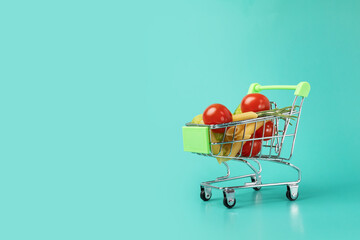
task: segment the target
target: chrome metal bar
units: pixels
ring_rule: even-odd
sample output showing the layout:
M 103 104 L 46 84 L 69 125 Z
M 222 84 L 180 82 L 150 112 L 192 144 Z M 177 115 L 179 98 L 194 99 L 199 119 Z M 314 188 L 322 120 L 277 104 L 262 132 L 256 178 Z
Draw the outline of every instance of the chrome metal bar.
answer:
M 279 118 L 276 118 L 275 121 L 275 135 L 279 136 L 278 135 L 279 135 L 279 130 L 280 126 L 279 122 Z M 275 152 L 278 153 L 280 151 L 279 146 L 279 138 L 277 138 L 275 139 L 276 143 L 275 148 Z M 280 135 L 280 136 L 284 135 L 283 129 L 282 131 L 282 135 Z
M 244 126 L 242 139 L 244 139 L 247 125 L 246 123 Z M 240 148 L 239 156 L 243 155 L 242 154 L 243 147 L 244 143 L 241 143 L 241 150 Z
M 241 161 L 247 164 L 251 170 L 253 170 L 254 173 L 256 177 L 256 179 L 259 179 L 260 177 L 259 173 L 256 169 L 256 168 L 253 167 L 247 160 L 243 159 L 235 159 L 233 160 Z
M 218 177 L 217 180 L 225 179 L 229 177 L 230 175 L 230 169 L 227 163 L 226 162 L 222 162 L 225 166 L 227 170 L 227 175 L 226 176 Z
M 252 141 L 252 139 L 244 139 L 240 140 L 230 141 L 218 143 L 210 143 L 213 145 L 223 145 L 233 143 L 241 142 L 245 142 Z M 283 135 L 279 136 L 278 136 L 274 135 L 276 136 L 270 136 L 265 138 L 281 138 L 282 136 Z M 264 138 L 254 138 L 254 140 L 261 140 Z M 286 136 L 289 137 L 287 136 L 292 136 L 295 134 L 287 134 Z
M 272 137 L 276 135 L 276 136 L 278 135 L 277 130 L 278 126 L 277 125 L 277 118 L 273 118 L 275 119 L 272 119 L 273 127 L 272 135 L 271 135 Z M 269 150 L 269 156 L 271 156 L 273 145 L 276 139 L 277 140 L 279 139 L 275 138 L 277 139 L 271 138 L 271 144 L 270 142 L 271 148 Z M 275 107 L 276 109 L 277 107 L 277 105 L 274 101 L 273 103 Z
M 282 147 L 284 142 L 286 133 L 288 128 L 290 119 L 286 119 L 285 122 L 283 134 L 283 138 L 282 139 L 279 147 L 279 151 L 278 155 L 280 156 Z M 299 96 L 295 96 L 289 116 L 290 115 L 292 115 L 294 111 L 296 101 L 298 97 Z
M 293 153 L 295 143 L 297 131 L 300 117 L 303 103 L 304 99 L 304 98 L 303 96 L 300 104 L 299 111 L 297 119 L 296 126 L 294 132 L 293 140 L 291 150 L 289 159 L 290 157 L 291 159 L 291 157 Z
M 213 143 L 213 141 L 211 139 L 212 134 L 211 133 L 212 130 L 209 128 L 210 141 L 211 155 L 215 157 L 220 155 L 222 151 L 223 146 L 221 143 L 219 151 L 217 154 L 213 154 L 214 150 L 213 152 L 213 148 L 212 145 L 217 145 L 220 143 L 217 143 L 217 139 L 215 139 L 215 143 Z M 222 139 L 222 143 L 224 142 L 225 138 L 225 134 L 224 134 Z M 226 126 L 225 131 L 226 133 L 227 128 Z
M 257 123 L 256 121 L 255 123 L 254 130 L 252 144 L 251 142 L 251 147 L 249 157 L 251 157 L 253 152 L 254 143 L 255 139 L 254 141 L 256 131 Z
M 259 184 L 246 184 L 239 186 L 234 186 L 222 187 L 211 185 L 211 183 L 215 183 L 220 182 L 232 180 L 249 177 L 254 176 L 254 174 L 245 175 L 236 177 L 229 178 L 221 180 L 217 180 L 204 182 L 201 183 L 201 186 L 209 187 L 218 189 L 222 190 L 226 188 L 230 189 L 249 188 L 253 188 L 254 186 L 259 187 L 273 186 L 286 185 L 292 185 L 299 184 L 301 180 L 301 172 L 299 168 L 292 164 L 287 162 L 279 161 L 274 161 L 276 160 L 272 161 L 279 164 L 283 164 L 290 167 L 294 169 L 298 172 L 298 180 L 294 181 L 280 182 L 275 183 Z M 254 171 L 256 176 L 257 171 L 251 165 L 248 165 L 252 167 L 249 167 Z M 248 163 L 246 160 L 242 162 Z
M 235 125 L 234 128 L 233 137 L 232 138 L 233 142 L 232 140 L 230 151 L 228 155 L 226 156 L 231 156 L 231 154 L 233 150 L 234 140 L 235 139 L 236 127 L 239 125 Z M 223 134 L 226 135 L 226 132 Z
M 264 140 L 265 136 L 266 121 L 264 119 L 263 124 L 263 129 L 262 133 L 261 146 L 259 157 L 263 156 L 262 155 L 262 151 L 263 145 L 265 142 Z
M 216 183 L 228 181 L 233 180 L 244 178 L 250 177 L 254 177 L 257 175 L 253 174 L 246 174 L 248 175 L 244 175 L 232 177 L 222 179 L 218 179 L 206 181 L 201 183 L 200 185 L 204 185 L 205 186 L 204 184 Z
M 250 159 L 252 160 L 258 164 L 259 169 L 258 173 L 260 176 L 261 171 L 262 173 L 262 168 L 260 162 L 259 161 L 255 159 Z
M 274 138 L 273 138 L 275 135 L 275 131 L 277 130 L 274 130 L 278 127 L 276 123 L 275 122 L 274 120 L 273 123 L 273 129 L 271 138 L 271 142 L 270 146 L 271 146 L 269 150 L 269 156 L 271 156 L 273 146 L 274 142 Z

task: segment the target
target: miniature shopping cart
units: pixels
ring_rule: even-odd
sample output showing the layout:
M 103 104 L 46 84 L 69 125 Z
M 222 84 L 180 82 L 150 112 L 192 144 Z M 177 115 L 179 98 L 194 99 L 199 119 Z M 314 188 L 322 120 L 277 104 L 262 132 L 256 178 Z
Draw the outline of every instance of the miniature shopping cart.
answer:
M 270 116 L 260 117 L 252 119 L 215 125 L 196 124 L 188 123 L 183 128 L 183 138 L 184 150 L 190 152 L 206 156 L 214 157 L 221 160 L 227 171 L 226 176 L 219 177 L 214 180 L 203 182 L 200 185 L 201 189 L 200 196 L 202 200 L 209 201 L 212 195 L 211 189 L 217 189 L 223 191 L 224 198 L 223 203 L 227 208 L 231 208 L 236 204 L 235 193 L 235 189 L 252 188 L 258 191 L 261 187 L 287 185 L 286 197 L 291 201 L 296 200 L 299 195 L 298 186 L 301 180 L 301 174 L 300 169 L 289 162 L 292 156 L 302 107 L 304 98 L 308 96 L 310 89 L 310 84 L 306 82 L 301 82 L 297 85 L 262 86 L 256 83 L 251 85 L 248 93 L 259 93 L 263 90 L 295 90 L 293 103 L 282 116 Z M 284 165 L 296 170 L 298 174 L 298 179 L 294 181 L 270 183 L 262 183 L 261 173 L 262 169 L 260 161 L 266 161 Z M 264 137 L 264 131 L 261 137 L 256 137 L 254 133 L 251 138 L 235 138 L 236 129 L 242 129 L 245 134 L 247 128 L 251 128 L 257 129 L 257 125 L 265 126 L 270 120 L 273 125 L 273 132 L 271 136 Z M 246 175 L 230 177 L 230 170 L 226 160 L 233 160 L 245 163 L 254 172 Z M 249 181 L 239 186 L 231 186 L 225 187 L 219 186 L 217 184 L 238 179 L 249 179 Z M 224 133 L 233 132 L 234 134 L 230 139 L 224 135 L 220 140 L 215 138 L 211 131 L 214 129 L 224 129 Z M 261 141 L 261 151 L 256 155 L 252 154 L 254 143 L 257 139 Z M 250 153 L 244 156 L 243 147 L 247 141 L 252 141 Z M 277 109 L 277 104 L 271 101 L 271 109 Z M 225 156 L 221 150 L 226 148 L 230 149 Z M 237 154 L 231 153 L 236 150 Z

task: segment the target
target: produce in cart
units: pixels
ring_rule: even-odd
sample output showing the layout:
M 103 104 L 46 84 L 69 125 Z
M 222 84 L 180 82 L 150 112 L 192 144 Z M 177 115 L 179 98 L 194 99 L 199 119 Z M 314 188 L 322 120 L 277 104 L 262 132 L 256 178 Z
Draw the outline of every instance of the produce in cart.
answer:
M 194 117 L 191 123 L 186 124 L 183 128 L 183 136 L 184 150 L 195 153 L 216 158 L 218 162 L 223 164 L 226 168 L 227 172 L 226 176 L 219 177 L 213 180 L 200 183 L 201 189 L 200 196 L 202 200 L 209 201 L 212 195 L 211 190 L 214 189 L 222 190 L 224 196 L 223 203 L 227 208 L 231 208 L 236 204 L 235 193 L 235 189 L 246 188 L 253 188 L 260 191 L 261 187 L 286 185 L 287 189 L 286 196 L 289 200 L 294 201 L 299 197 L 298 188 L 301 179 L 300 169 L 289 162 L 293 155 L 294 145 L 304 98 L 308 96 L 310 89 L 309 83 L 305 82 L 301 82 L 297 85 L 263 86 L 256 84 L 252 84 L 248 92 L 239 105 L 235 110 L 233 115 L 224 105 L 218 104 L 213 104 L 206 108 L 204 112 Z M 271 183 L 262 183 L 262 171 L 260 160 L 281 164 L 297 171 L 299 178 L 295 181 L 291 181 Z M 270 102 L 268 98 L 259 92 L 266 90 L 271 90 L 274 89 L 295 90 L 295 97 L 291 106 L 278 108 L 275 102 Z M 245 163 L 254 173 L 241 176 L 230 177 L 230 169 L 227 163 L 230 160 Z M 217 186 L 216 183 L 234 180 L 249 178 L 243 185 Z M 288 152 L 284 151 L 286 141 L 291 144 Z
M 213 143 L 211 151 L 213 155 L 217 155 L 217 160 L 220 164 L 237 156 L 249 157 L 251 153 L 251 157 L 256 156 L 261 150 L 262 141 L 268 141 L 273 134 L 273 121 L 260 121 L 261 122 L 251 123 L 247 124 L 245 130 L 245 124 L 242 124 L 229 127 L 225 130 L 225 128 L 212 129 L 210 133 L 211 144 Z M 258 93 L 253 93 L 245 96 L 242 100 L 240 106 L 234 111 L 240 113 L 232 115 L 230 111 L 222 104 L 212 104 L 206 108 L 203 114 L 200 114 L 194 117 L 191 123 L 212 125 L 223 124 L 231 122 L 235 122 L 269 116 L 279 116 L 285 119 L 290 116 L 283 114 L 292 107 L 288 107 L 281 109 L 274 109 L 270 110 L 270 102 L 266 96 Z M 258 138 L 262 140 L 251 140 Z M 265 131 L 263 127 L 264 123 L 265 122 Z M 249 140 L 250 141 L 243 141 L 241 140 Z

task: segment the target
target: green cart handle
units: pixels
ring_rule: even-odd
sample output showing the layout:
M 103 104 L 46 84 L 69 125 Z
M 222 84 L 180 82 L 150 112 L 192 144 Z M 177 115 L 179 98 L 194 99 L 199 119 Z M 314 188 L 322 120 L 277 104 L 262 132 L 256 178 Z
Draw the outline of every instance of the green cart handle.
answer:
M 310 84 L 307 82 L 301 82 L 297 85 L 277 85 L 261 86 L 260 84 L 256 83 L 251 84 L 249 89 L 248 94 L 253 93 L 259 93 L 263 90 L 295 90 L 295 91 L 294 95 L 298 96 L 307 97 L 310 91 Z

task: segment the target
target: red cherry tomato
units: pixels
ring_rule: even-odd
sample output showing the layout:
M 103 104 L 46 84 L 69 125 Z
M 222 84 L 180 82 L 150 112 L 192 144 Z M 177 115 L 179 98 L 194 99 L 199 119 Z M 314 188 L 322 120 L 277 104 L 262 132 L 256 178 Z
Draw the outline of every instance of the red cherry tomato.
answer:
M 260 151 L 261 150 L 262 142 L 261 140 L 255 140 L 253 141 L 248 141 L 244 144 L 242 149 L 241 156 L 245 157 L 249 157 L 251 152 L 251 158 L 252 157 L 256 156 Z M 253 144 L 253 146 L 252 153 L 251 150 L 251 148 Z
M 256 112 L 267 110 L 271 109 L 270 108 L 270 103 L 267 97 L 261 94 L 257 93 L 247 94 L 242 100 L 241 105 L 241 111 L 244 112 L 242 113 L 251 111 Z
M 220 124 L 231 122 L 232 122 L 232 114 L 224 105 L 220 104 L 212 104 L 206 108 L 203 114 L 203 119 L 204 123 L 209 125 Z M 221 128 L 222 129 L 212 129 L 213 132 L 218 133 L 224 133 L 225 129 Z
M 272 138 L 265 138 L 266 137 L 271 137 L 273 134 L 273 129 L 274 125 L 272 121 L 267 121 L 265 124 L 265 132 L 263 126 L 256 131 L 255 134 L 255 138 L 261 138 L 265 137 L 264 138 L 263 140 L 266 141 L 270 140 Z M 264 132 L 264 136 L 263 135 Z

